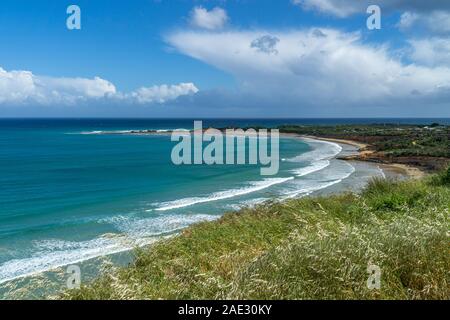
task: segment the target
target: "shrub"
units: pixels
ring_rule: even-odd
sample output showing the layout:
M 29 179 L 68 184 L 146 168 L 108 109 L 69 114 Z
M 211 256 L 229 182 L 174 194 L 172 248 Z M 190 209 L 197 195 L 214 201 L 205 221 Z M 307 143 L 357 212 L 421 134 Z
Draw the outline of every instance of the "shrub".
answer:
M 448 184 L 446 185 L 450 184 L 450 165 L 449 167 L 445 173 L 443 175 L 442 180 L 443 184 Z
M 431 184 L 435 186 L 446 186 L 450 185 L 450 167 L 446 170 L 445 170 L 439 174 L 437 174 L 431 177 Z

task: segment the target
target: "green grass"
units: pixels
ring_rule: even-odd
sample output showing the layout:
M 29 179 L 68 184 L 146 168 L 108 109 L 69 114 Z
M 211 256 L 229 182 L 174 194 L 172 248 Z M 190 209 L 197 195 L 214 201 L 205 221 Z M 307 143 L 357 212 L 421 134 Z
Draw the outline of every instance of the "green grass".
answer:
M 61 298 L 68 299 L 450 299 L 449 279 L 450 261 L 449 247 L 450 171 L 419 181 L 396 182 L 378 179 L 372 181 L 360 195 L 350 194 L 287 201 L 282 203 L 267 203 L 256 208 L 227 214 L 218 221 L 198 224 L 187 229 L 180 235 L 160 242 L 151 247 L 137 250 L 135 263 L 125 268 L 108 268 L 100 279 L 77 290 L 65 292 Z M 366 284 L 368 276 L 367 267 L 371 264 L 379 266 L 382 272 L 380 290 L 369 290 Z
M 295 133 L 303 135 L 310 135 L 355 140 L 370 144 L 375 151 L 382 152 L 389 156 L 396 157 L 405 157 L 409 156 L 426 157 L 439 157 L 450 158 L 450 126 L 434 124 L 429 126 L 415 125 L 403 125 L 387 124 L 385 125 L 375 124 L 369 125 L 344 125 L 332 126 L 292 125 L 284 125 L 279 127 L 280 131 L 286 133 Z

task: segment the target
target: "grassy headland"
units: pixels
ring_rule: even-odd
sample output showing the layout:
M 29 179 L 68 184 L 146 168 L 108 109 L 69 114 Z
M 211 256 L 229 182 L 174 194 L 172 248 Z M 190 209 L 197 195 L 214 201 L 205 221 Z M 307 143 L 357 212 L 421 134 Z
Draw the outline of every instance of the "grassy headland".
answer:
M 415 166 L 427 170 L 440 170 L 446 167 L 450 162 L 450 126 L 443 126 L 436 123 L 427 126 L 423 125 L 398 125 L 394 124 L 350 125 L 327 126 L 295 125 L 285 125 L 278 128 L 282 133 L 289 133 L 335 139 L 350 140 L 363 143 L 368 145 L 364 153 L 350 158 L 354 160 L 362 160 L 386 163 L 398 163 Z
M 417 180 L 398 182 L 386 180 L 373 180 L 361 194 L 345 194 L 325 197 L 296 199 L 280 203 L 266 203 L 255 208 L 227 214 L 217 221 L 201 223 L 188 228 L 182 234 L 137 251 L 135 262 L 124 268 L 110 268 L 96 281 L 77 290 L 65 292 L 61 298 L 70 299 L 450 299 L 449 213 L 450 207 L 450 169 L 444 173 Z M 371 263 L 381 268 L 381 290 L 367 289 L 367 268 Z

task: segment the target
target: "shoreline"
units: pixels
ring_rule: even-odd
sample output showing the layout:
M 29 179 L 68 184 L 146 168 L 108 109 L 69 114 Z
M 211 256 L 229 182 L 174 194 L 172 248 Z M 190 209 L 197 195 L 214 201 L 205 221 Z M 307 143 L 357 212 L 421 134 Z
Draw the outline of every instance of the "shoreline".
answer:
M 367 157 L 376 152 L 374 151 L 366 149 L 370 147 L 370 144 L 345 139 L 329 138 L 307 135 L 303 135 L 287 133 L 283 133 L 279 135 L 291 137 L 305 138 L 337 143 L 340 144 L 349 145 L 357 148 L 355 155 L 340 157 L 339 154 L 336 158 L 341 160 L 348 161 L 357 161 L 369 163 L 378 163 L 383 170 L 390 171 L 397 173 L 402 173 L 409 178 L 418 179 L 423 177 L 427 175 L 427 173 L 418 167 L 416 167 L 400 163 L 392 162 L 385 163 L 373 161 Z
M 390 159 L 370 158 L 377 153 L 373 150 L 370 150 L 371 145 L 369 144 L 347 139 L 329 138 L 310 135 L 303 135 L 295 133 L 286 133 L 280 132 L 280 136 L 291 137 L 315 139 L 321 141 L 333 142 L 339 144 L 349 145 L 358 148 L 355 154 L 344 156 L 336 156 L 337 159 L 348 161 L 357 161 L 369 163 L 377 163 L 382 168 L 388 172 L 393 172 L 397 174 L 404 175 L 409 178 L 418 179 L 427 175 L 427 172 L 418 166 L 414 166 L 399 162 L 395 162 Z M 88 134 L 107 135 L 111 134 L 116 135 L 152 135 L 156 136 L 161 135 L 169 135 L 175 132 L 182 134 L 191 133 L 192 130 L 177 129 L 175 130 L 136 130 L 114 131 L 103 131 L 85 132 L 82 134 Z M 202 130 L 203 133 L 206 130 Z
M 326 141 L 336 143 L 342 146 L 342 144 L 351 146 L 356 148 L 355 152 L 360 152 L 363 145 L 359 143 L 347 140 L 329 139 L 311 136 L 304 136 L 296 134 L 288 134 L 280 133 L 280 137 L 292 137 L 301 139 L 305 138 L 318 141 Z M 44 274 L 51 274 L 68 265 L 61 265 L 54 268 L 22 276 L 2 282 L 2 284 L 18 281 L 29 279 L 36 277 L 37 278 Z M 97 259 L 101 259 L 102 257 L 106 257 L 116 255 L 117 253 L 128 252 L 134 251 L 132 247 L 131 249 L 124 249 L 117 252 L 113 252 L 103 255 L 92 257 L 88 259 L 78 261 L 75 263 L 88 263 Z M 394 165 L 387 165 L 379 164 L 378 169 L 380 165 L 385 170 L 396 170 L 397 175 L 404 175 L 398 172 L 402 170 L 402 168 L 398 167 L 396 169 Z M 142 247 L 150 247 L 156 242 L 158 242 L 164 239 L 164 236 L 160 239 L 156 239 L 153 243 L 146 244 Z M 375 162 L 365 161 L 366 163 L 370 163 L 374 166 L 376 166 Z M 339 158 L 339 154 L 334 156 L 334 160 Z M 354 160 L 352 160 L 344 160 L 350 162 Z M 386 171 L 387 175 L 390 174 Z M 410 175 L 405 173 L 405 175 Z M 176 234 L 172 235 L 175 236 Z
M 71 264 L 75 264 L 86 263 L 104 257 L 112 256 L 126 252 L 131 252 L 137 247 L 131 247 L 129 248 L 122 248 L 103 254 L 94 256 L 87 258 L 75 260 L 67 264 L 59 264 L 54 266 L 49 269 L 35 271 L 25 274 L 16 276 L 11 278 L 0 280 L 0 290 L 6 284 L 17 281 L 21 282 L 20 281 L 34 278 L 39 277 L 44 274 L 59 273 L 61 269 Z M 114 133 L 112 134 L 122 135 L 128 134 L 135 135 L 168 135 L 173 131 L 167 130 L 160 132 L 149 131 L 144 133 L 139 133 L 128 131 L 124 132 Z M 148 247 L 153 245 L 154 243 L 165 239 L 168 236 L 160 236 L 162 238 L 154 239 L 148 243 L 143 244 L 141 247 Z M 182 233 L 184 229 L 190 226 L 180 229 L 169 236 L 175 236 L 178 234 Z M 101 135 L 106 134 L 111 134 L 107 132 L 100 133 L 92 133 Z M 286 137 L 289 135 L 281 134 L 280 133 L 280 137 Z M 281 198 L 277 198 L 280 202 L 285 201 Z M 320 140 L 315 138 L 311 140 Z M 237 209 L 232 211 L 238 211 Z M 127 239 L 123 240 L 127 242 Z M 336 155 L 334 158 L 338 157 Z M 296 136 L 297 139 L 299 136 Z M 193 223 L 197 224 L 198 222 Z

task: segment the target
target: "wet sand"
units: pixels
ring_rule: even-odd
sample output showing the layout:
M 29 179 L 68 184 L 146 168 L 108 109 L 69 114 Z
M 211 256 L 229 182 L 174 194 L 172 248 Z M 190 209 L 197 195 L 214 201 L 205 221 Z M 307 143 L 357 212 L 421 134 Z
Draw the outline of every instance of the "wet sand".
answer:
M 351 146 L 356 148 L 353 153 L 347 151 L 346 156 L 358 156 L 358 159 L 348 161 L 355 162 L 359 161 L 361 162 L 373 163 L 375 162 L 362 160 L 374 152 L 373 150 L 367 150 L 371 145 L 360 142 L 350 140 L 342 139 L 330 138 L 326 138 L 314 136 L 293 134 L 282 134 L 282 135 L 294 137 L 314 139 L 319 140 L 337 143 L 343 147 L 343 145 Z M 382 163 L 376 164 L 386 175 L 388 177 L 393 176 L 398 177 L 399 175 L 403 175 L 409 178 L 416 179 L 424 177 L 426 173 L 420 169 L 416 167 L 409 166 L 404 164 L 396 163 Z

